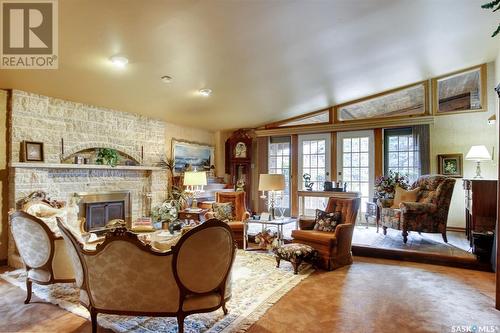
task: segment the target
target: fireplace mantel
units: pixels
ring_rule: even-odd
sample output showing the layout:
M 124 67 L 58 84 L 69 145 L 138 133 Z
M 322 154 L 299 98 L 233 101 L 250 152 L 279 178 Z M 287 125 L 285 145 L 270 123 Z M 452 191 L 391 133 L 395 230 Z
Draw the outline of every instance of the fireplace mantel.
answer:
M 94 169 L 117 170 L 145 171 L 164 171 L 166 170 L 160 167 L 148 166 L 128 166 L 120 165 L 113 167 L 106 165 L 75 164 L 51 163 L 35 163 L 19 162 L 11 163 L 9 167 L 16 168 L 41 169 Z

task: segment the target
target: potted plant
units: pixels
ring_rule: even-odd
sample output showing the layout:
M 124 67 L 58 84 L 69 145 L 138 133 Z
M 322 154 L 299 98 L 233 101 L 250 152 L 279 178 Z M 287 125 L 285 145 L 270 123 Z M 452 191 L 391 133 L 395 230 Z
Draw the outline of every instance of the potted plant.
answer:
M 409 185 L 409 180 L 407 176 L 403 175 L 398 172 L 389 171 L 389 175 L 378 177 L 375 182 L 375 194 L 378 199 L 393 199 L 395 194 L 395 190 L 396 186 L 398 186 L 404 189 L 408 189 Z
M 178 215 L 178 209 L 175 202 L 172 200 L 165 200 L 161 205 L 155 206 L 152 210 L 151 216 L 154 221 L 168 224 L 176 220 Z
M 96 164 L 100 165 L 104 165 L 105 164 L 114 167 L 116 166 L 120 158 L 119 154 L 118 154 L 117 150 L 110 148 L 99 148 L 97 153 Z

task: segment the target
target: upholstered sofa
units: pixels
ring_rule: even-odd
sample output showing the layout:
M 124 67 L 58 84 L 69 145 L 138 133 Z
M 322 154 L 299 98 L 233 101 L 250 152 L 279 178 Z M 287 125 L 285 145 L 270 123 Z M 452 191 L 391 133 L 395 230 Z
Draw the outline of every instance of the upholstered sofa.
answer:
M 230 284 L 230 273 L 235 256 L 235 247 L 233 233 L 226 223 L 212 219 L 188 231 L 179 240 L 170 250 L 162 252 L 156 250 L 140 241 L 137 236 L 123 228 L 119 228 L 107 234 L 103 243 L 98 245 L 94 251 L 85 250 L 60 220 L 58 224 L 62 232 L 74 267 L 77 285 L 80 289 L 80 303 L 86 307 L 90 313 L 92 322 L 92 333 L 97 331 L 97 313 L 140 316 L 172 316 L 178 318 L 179 332 L 183 332 L 185 317 L 193 313 L 210 312 L 222 308 L 227 315 L 226 302 L 231 297 Z
M 393 200 L 379 200 L 378 203 L 380 210 L 380 219 L 379 223 L 382 227 L 385 236 L 387 232 L 387 228 L 402 230 L 403 240 L 406 244 L 409 231 L 414 231 L 428 233 L 441 233 L 444 241 L 447 242 L 447 238 L 446 231 L 449 208 L 455 183 L 455 179 L 441 175 L 425 175 L 418 178 L 416 182 L 412 184 L 411 189 L 419 188 L 419 192 L 417 198 L 417 202 L 401 202 L 398 208 L 390 208 L 393 204 Z
M 32 215 L 22 211 L 11 213 L 9 219 L 10 229 L 17 248 L 26 268 L 27 274 L 26 282 L 27 290 L 27 295 L 25 303 L 30 303 L 33 282 L 39 284 L 45 285 L 49 284 L 71 282 L 75 281 L 73 269 L 63 238 L 50 229 L 46 223 L 40 219 Z
M 324 269 L 328 270 L 332 270 L 352 263 L 352 255 L 351 251 L 352 237 L 360 204 L 360 198 L 345 199 L 333 198 L 329 199 L 325 212 L 341 212 L 341 223 L 336 228 L 334 232 L 318 231 L 314 230 L 315 219 L 299 219 L 299 230 L 293 230 L 292 233 L 293 242 L 309 245 L 318 251 L 319 259 L 318 265 Z
M 243 231 L 245 226 L 244 221 L 250 218 L 250 214 L 246 207 L 246 201 L 245 192 L 216 192 L 216 203 L 231 203 L 233 207 L 233 220 L 228 222 L 228 224 L 232 230 L 234 234 L 235 240 L 237 242 L 238 248 L 243 248 Z M 205 214 L 205 218 L 208 220 L 216 217 L 214 211 L 210 211 Z

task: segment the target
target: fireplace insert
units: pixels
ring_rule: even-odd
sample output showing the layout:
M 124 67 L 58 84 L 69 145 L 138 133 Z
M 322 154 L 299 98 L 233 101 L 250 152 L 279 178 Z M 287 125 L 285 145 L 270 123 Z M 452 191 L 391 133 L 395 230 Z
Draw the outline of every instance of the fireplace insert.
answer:
M 77 193 L 80 198 L 79 207 L 79 218 L 85 218 L 85 230 L 95 232 L 103 229 L 109 221 L 116 219 L 123 219 L 129 228 L 131 224 L 131 216 L 130 191 L 116 191 L 114 192 L 84 193 Z

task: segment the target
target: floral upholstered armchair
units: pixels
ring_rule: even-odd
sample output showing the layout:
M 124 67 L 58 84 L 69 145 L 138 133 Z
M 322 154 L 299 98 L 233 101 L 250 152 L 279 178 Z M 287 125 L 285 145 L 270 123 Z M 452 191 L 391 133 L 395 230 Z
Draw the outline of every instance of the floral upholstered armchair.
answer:
M 446 230 L 449 208 L 455 183 L 455 179 L 441 175 L 423 175 L 411 187 L 411 189 L 419 188 L 419 192 L 417 198 L 417 202 L 401 202 L 398 208 L 391 208 L 394 200 L 380 199 L 378 203 L 380 210 L 380 224 L 383 228 L 384 236 L 387 232 L 387 228 L 402 230 L 402 234 L 404 242 L 406 244 L 409 231 L 413 231 L 429 233 L 441 233 L 444 241 L 447 242 Z

